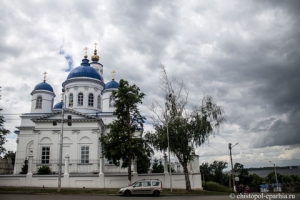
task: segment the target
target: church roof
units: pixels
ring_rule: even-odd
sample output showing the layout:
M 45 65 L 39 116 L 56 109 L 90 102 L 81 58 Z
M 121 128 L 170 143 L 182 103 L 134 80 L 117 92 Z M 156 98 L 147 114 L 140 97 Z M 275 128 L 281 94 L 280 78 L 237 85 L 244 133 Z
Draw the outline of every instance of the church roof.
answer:
M 101 76 L 100 75 L 94 68 L 90 67 L 89 60 L 85 58 L 84 60 L 83 58 L 81 65 L 72 70 L 69 74 L 67 78 L 67 80 L 72 78 L 83 77 L 93 78 L 95 79 L 102 80 Z
M 102 120 L 102 119 L 95 116 L 96 114 L 94 116 L 92 115 L 88 115 L 80 112 L 74 111 L 76 110 L 64 108 L 64 112 L 65 114 L 69 113 L 80 116 L 82 117 L 81 121 L 85 119 L 88 120 L 98 120 L 96 121 Z M 35 117 L 31 119 L 34 122 L 36 122 L 41 121 L 39 122 L 46 121 L 50 121 L 54 120 L 49 118 L 55 116 L 56 116 L 56 115 L 60 117 L 61 110 L 57 111 L 55 111 L 52 113 L 41 116 Z
M 114 78 L 112 81 L 108 82 L 105 86 L 104 90 L 109 89 L 117 89 L 119 86 L 118 82 L 114 81 Z
M 53 92 L 53 90 L 52 86 L 45 82 L 44 82 L 37 84 L 34 89 L 34 91 L 37 90 L 45 90 Z
M 63 103 L 64 102 L 60 102 L 56 104 L 55 103 L 54 109 L 62 109 Z

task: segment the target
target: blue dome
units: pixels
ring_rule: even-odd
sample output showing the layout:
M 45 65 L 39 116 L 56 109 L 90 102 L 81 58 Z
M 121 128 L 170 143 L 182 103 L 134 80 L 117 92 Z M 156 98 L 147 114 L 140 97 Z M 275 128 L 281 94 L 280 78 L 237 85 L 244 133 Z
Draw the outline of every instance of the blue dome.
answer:
M 62 109 L 63 103 L 64 102 L 60 102 L 56 104 L 55 103 L 54 109 Z
M 117 82 L 113 80 L 111 81 L 106 84 L 104 89 L 107 90 L 105 89 L 110 89 L 114 88 L 117 89 L 119 85 L 118 82 Z
M 72 78 L 81 77 L 87 77 L 96 79 L 101 80 L 102 80 L 101 76 L 100 75 L 94 68 L 90 67 L 89 60 L 87 59 L 83 59 L 81 65 L 82 66 L 77 67 L 70 72 L 67 78 L 67 80 Z
M 37 84 L 34 89 L 35 90 L 47 90 L 53 92 L 53 90 L 52 86 L 45 82 L 43 82 L 38 84 Z

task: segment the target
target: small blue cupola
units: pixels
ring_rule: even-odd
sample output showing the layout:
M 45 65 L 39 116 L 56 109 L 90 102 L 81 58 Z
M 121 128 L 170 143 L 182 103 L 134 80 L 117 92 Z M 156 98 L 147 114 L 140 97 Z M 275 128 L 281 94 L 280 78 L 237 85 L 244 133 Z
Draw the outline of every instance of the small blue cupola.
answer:
M 45 90 L 53 92 L 53 90 L 52 86 L 44 81 L 45 82 L 42 82 L 38 84 L 35 86 L 34 91 L 39 90 Z
M 107 83 L 106 84 L 104 90 L 111 89 L 118 89 L 119 85 L 118 81 L 117 83 L 113 78 L 112 81 L 111 81 Z
M 43 82 L 36 85 L 31 93 L 32 97 L 31 109 L 31 113 L 48 113 L 52 112 L 53 107 L 53 103 L 55 95 L 53 89 L 51 85 L 46 82 L 46 72 L 44 72 L 44 80 Z
M 53 109 L 62 109 L 63 105 L 63 102 L 62 101 L 56 104 L 55 105 Z

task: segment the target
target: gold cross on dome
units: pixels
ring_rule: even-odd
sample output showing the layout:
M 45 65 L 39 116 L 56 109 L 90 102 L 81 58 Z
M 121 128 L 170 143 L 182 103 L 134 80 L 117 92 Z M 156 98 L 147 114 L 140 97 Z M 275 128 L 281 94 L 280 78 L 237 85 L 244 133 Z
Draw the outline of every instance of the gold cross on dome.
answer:
M 96 43 L 94 43 L 95 47 L 95 51 L 98 44 Z
M 114 80 L 115 76 L 116 71 L 115 73 L 114 69 L 111 73 L 112 73 L 112 80 Z
M 44 82 L 46 82 L 46 76 L 47 72 L 46 71 L 42 74 L 44 74 Z
M 82 50 L 85 50 L 85 53 L 84 58 L 87 58 L 87 52 L 88 48 L 86 47 Z

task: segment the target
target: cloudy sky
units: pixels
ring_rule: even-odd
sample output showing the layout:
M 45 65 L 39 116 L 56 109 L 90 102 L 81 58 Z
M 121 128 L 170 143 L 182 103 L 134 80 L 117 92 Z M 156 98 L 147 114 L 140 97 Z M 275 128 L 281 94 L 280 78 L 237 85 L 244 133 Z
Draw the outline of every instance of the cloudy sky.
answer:
M 5 127 L 13 132 L 20 123 L 19 114 L 30 112 L 31 100 L 31 92 L 35 85 L 43 81 L 43 71 L 48 72 L 47 81 L 54 89 L 56 94 L 55 103 L 60 101 L 61 86 L 71 69 L 80 65 L 84 46 L 89 48 L 88 55 L 91 56 L 94 48 L 93 44 L 97 41 L 100 61 L 104 66 L 104 82 L 111 81 L 111 71 L 116 70 L 116 80 L 125 79 L 132 84 L 136 83 L 147 96 L 141 109 L 145 115 L 150 115 L 149 107 L 153 98 L 162 101 L 164 96 L 159 86 L 160 63 L 165 66 L 169 75 L 184 81 L 189 92 L 189 105 L 199 105 L 204 94 L 211 95 L 217 104 L 224 107 L 227 121 L 218 133 L 196 151 L 200 156 L 200 162 L 229 161 L 228 143 L 239 144 L 233 148 L 233 161 L 241 163 L 248 167 L 257 167 L 270 166 L 269 160 L 279 166 L 300 165 L 300 50 L 300 1 L 198 1 L 140 1 L 111 1 L 97 0 L 75 1 L 48 0 L 44 1 L 32 0 L 24 1 L 0 0 L 0 78 L 1 94 L 0 107 L 6 119 Z M 16 150 L 16 134 L 10 134 L 5 147 L 9 150 Z

